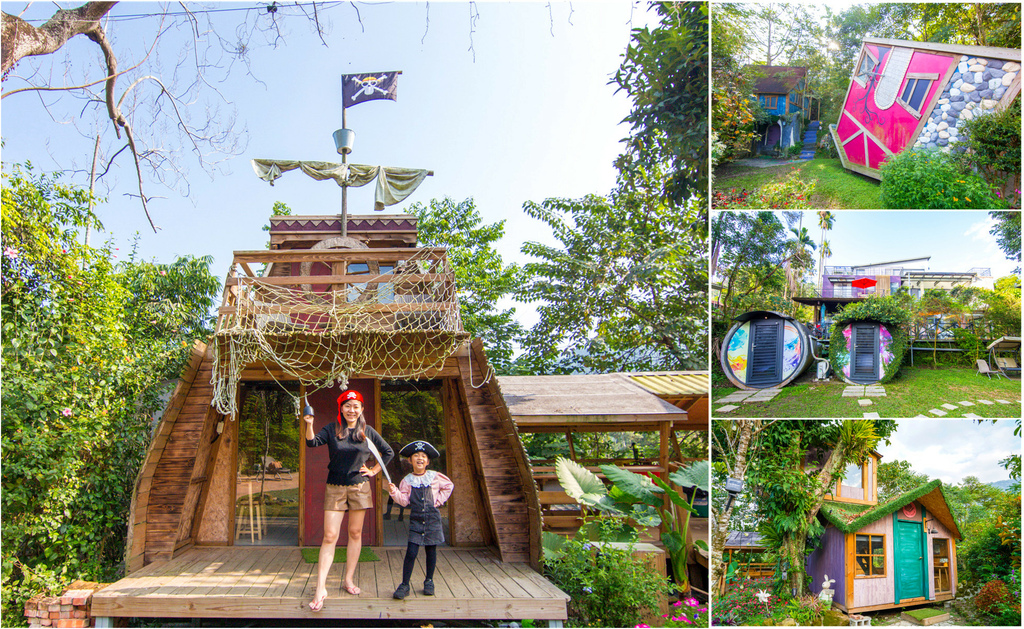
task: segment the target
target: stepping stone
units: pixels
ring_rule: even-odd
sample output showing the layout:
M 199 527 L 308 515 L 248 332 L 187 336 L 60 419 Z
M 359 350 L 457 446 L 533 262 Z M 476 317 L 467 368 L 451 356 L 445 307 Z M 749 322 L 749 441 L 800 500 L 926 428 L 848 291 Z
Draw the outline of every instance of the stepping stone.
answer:
M 957 406 L 952 404 L 946 403 L 945 403 L 941 405 L 942 407 L 947 409 L 948 410 L 957 410 L 958 408 Z
M 964 418 L 975 419 L 981 418 L 982 417 L 973 413 L 968 413 L 964 415 Z
M 928 419 L 930 418 L 924 415 L 918 415 L 913 418 L 919 418 Z
M 987 400 L 983 399 L 979 399 L 978 402 L 982 404 L 989 405 L 994 405 L 994 402 Z
M 737 391 L 730 394 L 725 397 L 720 399 L 716 399 L 716 402 L 723 403 L 727 403 L 738 402 L 743 400 L 750 396 L 754 395 L 755 391 Z
M 864 394 L 864 386 L 847 386 L 842 393 L 842 397 L 862 397 Z
M 740 407 L 734 405 L 727 405 L 717 409 L 716 410 L 717 413 L 726 413 L 732 411 Z
M 868 419 L 879 419 L 880 417 L 879 413 L 875 412 L 869 412 L 863 414 L 863 418 Z
M 873 404 L 872 400 L 866 399 L 858 399 L 858 402 L 860 406 L 868 406 Z
M 973 406 L 976 405 L 972 402 L 968 401 L 962 401 L 958 402 L 959 405 L 965 407 Z
M 1011 402 L 1004 400 L 998 399 L 995 401 L 1001 404 L 1010 404 Z
M 873 390 L 869 388 L 865 388 L 865 395 L 869 397 L 888 397 L 884 389 L 880 390 Z
M 933 414 L 941 417 L 947 415 L 946 411 L 942 411 L 937 409 L 932 409 L 928 411 Z

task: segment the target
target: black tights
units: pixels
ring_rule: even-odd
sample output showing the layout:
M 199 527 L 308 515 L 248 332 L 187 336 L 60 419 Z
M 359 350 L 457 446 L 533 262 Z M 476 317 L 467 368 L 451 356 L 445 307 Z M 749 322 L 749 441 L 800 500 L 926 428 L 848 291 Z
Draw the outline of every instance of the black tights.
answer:
M 409 542 L 405 556 L 403 567 L 403 583 L 408 584 L 410 580 L 420 545 L 413 542 Z M 426 580 L 432 580 L 436 565 L 436 545 L 425 545 L 426 553 Z

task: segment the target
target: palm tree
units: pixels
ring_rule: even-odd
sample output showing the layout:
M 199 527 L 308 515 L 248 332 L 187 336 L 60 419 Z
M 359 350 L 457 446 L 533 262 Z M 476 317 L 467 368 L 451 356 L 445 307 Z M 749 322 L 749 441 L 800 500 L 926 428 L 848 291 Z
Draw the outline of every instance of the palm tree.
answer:
M 824 260 L 832 255 L 829 244 L 825 239 L 826 232 L 832 229 L 835 223 L 836 215 L 828 211 L 819 211 L 819 226 L 821 229 L 821 236 L 820 245 L 818 250 L 819 254 L 818 291 L 821 294 L 824 271 Z
M 794 238 L 786 242 L 790 252 L 785 261 L 786 277 L 787 281 L 784 298 L 788 298 L 790 294 L 794 294 L 799 286 L 798 281 L 805 271 L 813 266 L 813 258 L 808 249 L 814 251 L 817 247 L 809 235 L 807 228 L 801 227 L 797 228 L 789 228 Z

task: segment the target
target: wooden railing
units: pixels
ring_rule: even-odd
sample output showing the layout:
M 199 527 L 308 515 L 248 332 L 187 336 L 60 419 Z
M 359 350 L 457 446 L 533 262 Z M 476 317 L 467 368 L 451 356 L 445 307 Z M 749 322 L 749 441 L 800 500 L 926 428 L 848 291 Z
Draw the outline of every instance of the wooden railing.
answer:
M 297 328 L 321 333 L 333 328 L 376 330 L 416 329 L 462 331 L 459 318 L 454 274 L 449 266 L 445 248 L 382 248 L 376 249 L 245 251 L 235 252 L 233 264 L 226 281 L 218 322 L 218 331 L 266 325 L 268 321 L 293 330 Z M 259 264 L 266 265 L 260 274 L 252 269 Z M 323 316 L 332 313 L 337 321 Z M 275 273 L 266 272 L 277 265 Z

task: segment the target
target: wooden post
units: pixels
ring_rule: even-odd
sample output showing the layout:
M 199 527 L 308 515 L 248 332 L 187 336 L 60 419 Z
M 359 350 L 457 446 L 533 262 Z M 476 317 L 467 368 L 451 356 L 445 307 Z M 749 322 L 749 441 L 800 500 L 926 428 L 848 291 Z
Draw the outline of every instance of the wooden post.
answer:
M 342 192 L 341 225 L 341 237 L 347 237 L 347 185 L 342 185 Z M 342 126 L 344 130 L 347 126 L 347 116 L 343 98 L 342 119 L 343 117 Z M 342 164 L 347 164 L 347 154 L 343 152 L 342 155 Z

